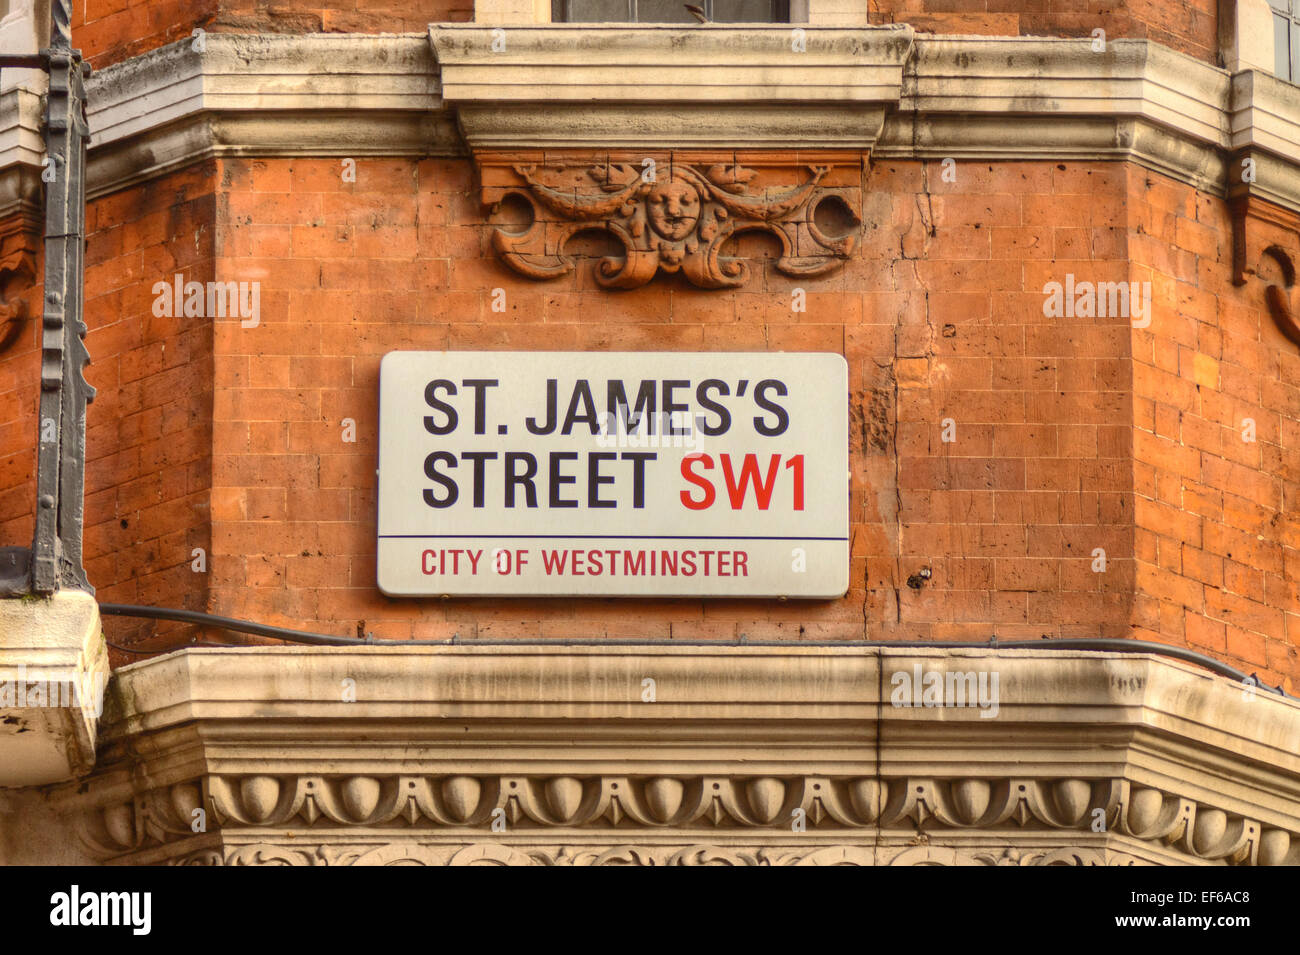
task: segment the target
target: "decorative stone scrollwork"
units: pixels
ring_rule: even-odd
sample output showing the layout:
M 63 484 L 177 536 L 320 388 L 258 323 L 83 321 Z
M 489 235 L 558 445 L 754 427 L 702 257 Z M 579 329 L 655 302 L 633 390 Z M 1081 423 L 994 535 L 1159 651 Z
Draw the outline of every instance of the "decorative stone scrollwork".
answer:
M 1281 273 L 1281 282 L 1270 283 L 1265 290 L 1265 300 L 1272 318 L 1285 335 L 1296 344 L 1300 344 L 1300 308 L 1293 307 L 1294 289 L 1296 285 L 1296 269 L 1291 257 L 1278 247 L 1274 246 L 1265 250 L 1265 255 L 1273 259 Z
M 505 264 L 531 279 L 551 279 L 573 271 L 578 263 L 565 249 L 577 234 L 596 230 L 615 240 L 622 251 L 598 258 L 593 275 L 601 287 L 626 289 L 645 285 L 659 272 L 683 274 L 693 285 L 712 289 L 742 286 L 751 278 L 750 264 L 729 252 L 736 237 L 745 232 L 763 232 L 776 238 L 781 251 L 774 267 L 789 276 L 817 276 L 838 267 L 853 251 L 860 226 L 860 164 L 789 164 L 757 170 L 735 162 L 694 162 L 673 156 L 665 162 L 604 160 L 550 164 L 498 162 L 480 156 L 484 200 L 499 220 L 491 242 Z
M 914 866 L 990 866 L 1013 867 L 1036 866 L 1129 866 L 1139 864 L 1133 856 L 1084 847 L 1068 847 L 1045 851 L 1024 851 L 1010 847 L 999 854 L 986 851 L 964 851 L 952 848 L 923 846 L 906 849 L 895 856 L 887 863 L 891 866 L 903 867 Z
M 34 250 L 24 239 L 24 235 L 20 233 L 6 237 L 0 236 L 0 354 L 10 349 L 27 326 L 29 317 L 26 303 L 20 296 L 34 284 L 36 275 Z
M 393 843 L 374 848 L 351 846 L 323 846 L 313 851 L 302 847 L 260 843 L 227 851 L 201 850 L 171 861 L 173 865 L 388 866 L 871 866 L 881 864 L 899 867 L 922 866 L 1127 866 L 1141 864 L 1133 855 L 1084 847 L 1021 851 L 1013 848 L 998 852 L 923 846 L 897 849 L 847 845 L 816 846 L 798 849 L 738 847 L 698 844 L 679 846 L 618 845 L 600 848 L 570 847 L 516 847 L 492 843 L 440 846 Z
M 171 861 L 172 865 L 201 866 L 298 866 L 329 865 L 328 857 L 319 850 L 314 851 L 309 848 L 284 846 L 269 844 L 259 844 L 248 846 L 242 846 L 224 853 L 215 849 L 205 849 Z
M 1086 824 L 1091 807 L 1103 807 L 1108 813 L 1115 800 L 1110 782 L 1094 783 L 1083 780 L 1036 781 L 1031 779 L 1018 779 L 989 781 L 977 779 L 950 780 L 908 779 L 891 783 L 889 800 L 881 817 L 882 826 L 895 826 L 910 820 L 918 828 L 989 828 L 1011 822 L 1019 826 L 1035 823 L 1053 828 L 1076 828 Z
M 1012 822 L 1017 825 L 1116 832 L 1146 841 L 1158 840 L 1196 858 L 1233 864 L 1280 865 L 1292 849 L 1292 834 L 1280 829 L 1265 829 L 1257 821 L 1150 788 L 1135 786 L 1126 780 L 1090 781 L 1078 779 L 1043 781 L 1024 779 L 989 781 L 974 779 L 952 780 L 909 779 L 890 782 L 890 799 L 881 816 L 880 825 L 890 828 L 910 819 L 919 829 L 953 828 L 990 829 Z
M 172 861 L 176 865 L 287 865 L 310 866 L 328 865 L 505 866 L 710 866 L 810 866 L 833 865 L 871 866 L 874 858 L 871 849 L 854 846 L 821 846 L 797 850 L 733 848 L 710 845 L 664 846 L 621 845 L 597 849 L 562 846 L 557 848 L 521 849 L 499 844 L 471 844 L 463 846 L 426 846 L 393 843 L 365 851 L 352 847 L 322 847 L 318 851 L 268 844 L 245 846 L 223 853 L 211 850 L 196 852 Z
M 413 826 L 486 826 L 498 809 L 511 826 L 542 827 L 577 827 L 595 824 L 672 828 L 707 825 L 753 827 L 788 824 L 795 810 L 802 810 L 813 825 L 868 826 L 878 813 L 879 785 L 874 779 L 840 780 L 819 777 L 734 779 L 729 777 L 536 777 L 403 776 L 378 779 L 367 777 L 335 778 L 331 777 L 213 776 L 209 783 L 214 818 L 218 823 L 243 826 L 330 823 L 343 826 L 386 825 L 401 820 Z
M 514 864 L 578 865 L 595 864 L 705 864 L 663 854 L 663 849 L 608 844 L 547 856 L 484 842 L 479 856 L 452 858 L 455 839 L 466 830 L 497 831 L 493 823 L 504 820 L 507 832 L 642 830 L 665 834 L 726 833 L 729 840 L 764 830 L 781 840 L 802 831 L 849 842 L 891 832 L 891 838 L 921 840 L 920 862 L 894 861 L 889 864 L 1115 864 L 1114 853 L 1084 846 L 1069 849 L 1020 848 L 959 850 L 932 842 L 963 833 L 1008 834 L 1021 830 L 1074 832 L 1102 838 L 1121 837 L 1202 863 L 1267 866 L 1300 862 L 1300 841 L 1290 832 L 1197 801 L 1119 779 L 978 779 L 682 776 L 647 777 L 582 776 L 215 776 L 153 789 L 82 815 L 82 839 L 99 857 L 110 857 L 184 843 L 210 828 L 227 834 L 270 829 L 296 829 L 304 843 L 291 847 L 241 846 L 224 854 L 208 845 L 189 851 L 180 861 L 186 864 Z M 411 829 L 411 842 L 357 847 L 351 862 L 331 855 L 338 847 L 307 845 L 315 831 L 390 832 L 394 827 Z M 770 845 L 751 857 L 732 847 L 712 849 L 692 842 L 697 850 L 721 853 L 717 865 L 825 864 L 826 855 L 811 861 L 787 860 L 788 850 Z M 198 809 L 208 811 L 208 825 L 199 830 L 192 824 Z M 420 848 L 419 838 L 439 837 L 445 844 Z M 850 845 L 843 864 L 863 864 Z
M 129 801 L 112 803 L 78 817 L 80 839 L 96 855 L 109 856 L 151 845 L 163 844 L 186 838 L 207 827 L 208 800 L 202 780 L 194 780 L 145 791 Z M 196 819 L 202 819 L 202 825 L 196 827 Z
M 1252 275 L 1265 281 L 1264 300 L 1268 312 L 1284 335 L 1296 344 L 1300 344 L 1300 308 L 1294 300 L 1297 282 L 1296 255 L 1300 253 L 1300 218 L 1290 211 L 1249 196 L 1240 196 L 1230 203 L 1233 225 L 1233 284 L 1244 285 Z

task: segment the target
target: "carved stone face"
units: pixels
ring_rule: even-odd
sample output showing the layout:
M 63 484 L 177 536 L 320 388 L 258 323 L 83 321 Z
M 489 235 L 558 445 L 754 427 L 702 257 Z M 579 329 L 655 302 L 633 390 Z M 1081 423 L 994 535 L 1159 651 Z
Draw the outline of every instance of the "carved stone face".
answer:
M 688 183 L 678 179 L 671 179 L 654 187 L 647 198 L 650 223 L 655 232 L 670 240 L 680 240 L 686 238 L 695 228 L 700 212 L 700 198 L 694 187 Z

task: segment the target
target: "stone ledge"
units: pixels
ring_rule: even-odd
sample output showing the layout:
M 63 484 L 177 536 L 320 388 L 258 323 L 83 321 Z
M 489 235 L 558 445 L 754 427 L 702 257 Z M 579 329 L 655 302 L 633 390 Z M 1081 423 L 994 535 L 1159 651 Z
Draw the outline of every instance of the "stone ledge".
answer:
M 0 95 L 0 169 L 16 164 L 40 166 L 45 151 L 43 137 L 42 96 L 25 88 L 10 89 Z
M 102 634 L 97 604 L 91 595 L 76 591 L 63 591 L 50 598 L 14 598 L 0 601 L 0 786 L 32 786 L 62 781 L 84 774 L 94 765 L 97 730 L 108 673 L 107 649 Z
M 1058 117 L 1103 116 L 1118 118 L 1141 117 L 1209 144 L 1226 145 L 1231 82 L 1226 72 L 1150 41 L 1120 38 L 1107 41 L 1106 52 L 1093 52 L 1089 39 L 987 38 L 931 36 L 917 38 L 915 59 L 908 66 L 899 112 L 997 114 Z
M 1262 72 L 1251 71 L 1235 74 L 1232 79 L 1232 107 L 1229 118 L 1229 147 L 1235 151 L 1229 163 L 1228 196 L 1235 199 L 1247 196 L 1266 200 L 1294 212 L 1300 209 L 1300 88 Z M 1252 181 L 1243 181 L 1243 164 L 1246 159 L 1252 161 L 1255 168 Z
M 91 199 L 205 160 L 227 156 L 325 156 L 453 155 L 462 151 L 453 116 L 444 109 L 439 93 L 439 77 L 426 37 L 420 34 L 340 35 L 260 35 L 208 33 L 203 53 L 194 52 L 189 38 L 96 72 L 87 83 L 92 138 L 87 170 L 88 195 Z
M 1231 105 L 1229 117 L 1229 147 L 1233 149 L 1256 148 L 1269 151 L 1294 163 L 1300 155 L 1300 86 L 1283 81 L 1263 72 L 1249 71 L 1233 75 Z
M 793 52 L 788 28 L 508 26 L 505 53 L 491 53 L 491 28 L 472 24 L 434 24 L 427 35 L 207 35 L 205 52 L 197 54 L 186 40 L 99 71 L 90 79 L 92 142 L 87 175 L 92 198 L 209 158 L 225 156 L 456 156 L 470 149 L 648 148 L 855 149 L 890 158 L 932 158 L 1132 161 L 1220 196 L 1233 188 L 1228 176 L 1244 155 L 1256 158 L 1259 173 L 1249 193 L 1300 211 L 1300 90 L 1256 70 L 1230 74 L 1146 40 L 1110 40 L 1106 53 L 1092 53 L 1089 40 L 913 35 L 906 26 L 848 29 L 805 26 L 808 52 Z M 0 167 L 40 162 L 31 121 L 12 118 L 6 99 L 0 109 L 28 145 L 0 156 Z
M 792 863 L 813 853 L 849 853 L 862 864 L 907 864 L 919 831 L 947 864 L 1004 864 L 1008 853 L 1038 863 L 1271 864 L 1300 862 L 1300 705 L 1160 657 L 1142 654 L 813 646 L 459 646 L 442 647 L 189 649 L 119 669 L 107 707 L 100 766 L 84 785 L 53 790 L 42 806 L 74 824 L 87 857 L 121 864 L 257 862 L 285 856 L 300 864 L 365 864 L 397 859 L 442 864 L 486 853 L 512 863 L 585 864 L 635 851 L 668 856 L 705 846 L 750 864 L 764 851 Z M 998 674 L 997 707 L 894 707 L 894 675 L 921 672 Z M 207 827 L 197 834 L 189 823 L 199 809 Z M 790 830 L 802 812 L 807 830 Z M 643 699 L 652 678 L 655 702 Z
M 708 25 L 698 29 L 680 26 L 562 25 L 507 27 L 504 32 L 473 24 L 433 24 L 429 37 L 438 62 L 445 101 L 456 109 L 463 134 L 470 150 L 560 148 L 586 145 L 619 148 L 701 147 L 870 149 L 880 131 L 888 106 L 898 103 L 904 65 L 913 50 L 912 28 L 895 25 L 852 29 L 805 26 L 806 51 L 795 51 L 790 27 Z M 504 38 L 505 50 L 493 48 Z
M 832 104 L 845 103 L 877 104 L 898 102 L 904 65 L 912 51 L 913 31 L 905 24 L 851 29 L 805 26 L 806 52 L 793 49 L 791 28 L 712 24 L 700 27 L 601 24 L 528 26 L 493 29 L 475 24 L 433 24 L 429 36 L 441 72 L 442 94 L 446 102 L 541 103 L 711 103 L 721 107 L 734 103 Z
M 43 222 L 42 192 L 40 178 L 44 153 L 42 105 L 42 96 L 23 87 L 0 93 L 0 220 L 16 215 Z
M 441 106 L 438 75 L 427 45 L 406 34 L 383 34 L 364 36 L 324 34 L 286 35 L 208 33 L 202 54 L 193 50 L 189 38 L 98 71 L 87 81 L 88 113 L 94 145 L 101 146 L 201 111 L 226 111 L 280 113 L 285 111 L 434 110 Z

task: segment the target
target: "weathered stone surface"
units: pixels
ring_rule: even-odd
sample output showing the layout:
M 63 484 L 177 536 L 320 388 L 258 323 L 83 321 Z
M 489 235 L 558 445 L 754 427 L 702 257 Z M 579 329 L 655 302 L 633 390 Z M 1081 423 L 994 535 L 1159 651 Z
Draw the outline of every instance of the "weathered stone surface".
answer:
M 1155 656 L 1082 652 L 788 647 L 461 647 L 434 648 L 188 650 L 121 669 L 110 698 L 101 764 L 84 785 L 21 795 L 12 811 L 57 813 L 68 822 L 62 844 L 41 851 L 117 864 L 386 864 L 391 862 L 533 864 L 827 864 L 1278 864 L 1300 861 L 1300 705 Z M 998 675 L 995 705 L 915 706 L 896 694 L 897 674 Z M 644 702 L 640 683 L 647 673 L 657 679 L 657 700 Z M 338 688 L 344 679 L 355 680 L 356 702 L 344 702 Z M 14 862 L 31 858 L 21 845 L 8 848 Z
M 76 591 L 62 591 L 49 598 L 9 598 L 0 600 L 0 787 L 25 787 L 63 781 L 87 772 L 94 763 L 97 730 L 108 672 L 107 650 L 101 629 L 97 604 L 91 595 Z

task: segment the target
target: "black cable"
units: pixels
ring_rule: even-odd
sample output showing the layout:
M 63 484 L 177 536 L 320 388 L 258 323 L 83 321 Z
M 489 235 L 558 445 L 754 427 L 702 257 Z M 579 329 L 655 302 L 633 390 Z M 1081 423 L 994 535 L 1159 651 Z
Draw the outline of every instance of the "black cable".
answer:
M 408 641 L 378 640 L 336 636 L 283 628 L 196 611 L 174 608 L 161 608 L 137 605 L 101 603 L 100 612 L 107 615 L 164 620 L 197 624 L 312 645 L 342 646 L 384 644 L 429 645 L 443 645 L 447 641 Z
M 539 642 L 559 646 L 776 646 L 859 647 L 914 649 L 942 647 L 958 649 L 1042 649 L 1155 654 L 1191 663 L 1239 682 L 1249 681 L 1262 690 L 1291 699 L 1300 699 L 1220 661 L 1192 650 L 1156 642 L 1117 638 L 1072 638 L 1001 642 L 994 635 L 989 642 L 905 641 L 834 641 L 830 642 L 748 641 L 742 637 L 739 641 L 684 641 L 668 639 L 577 639 L 556 638 Z M 441 640 L 400 640 L 346 637 L 285 628 L 191 610 L 123 604 L 104 603 L 99 605 L 101 613 L 108 615 L 173 621 L 214 627 L 308 645 L 341 646 L 446 646 L 450 645 L 519 646 L 519 640 L 461 640 L 457 637 Z M 169 652 L 164 650 L 142 651 L 114 647 L 137 654 Z M 206 643 L 193 645 L 216 646 L 236 646 Z
M 230 648 L 240 645 L 228 643 L 221 643 L 209 641 L 193 641 L 176 646 L 159 649 L 138 649 L 117 644 L 106 640 L 106 646 L 119 652 L 137 655 L 155 655 L 173 652 L 180 649 L 187 649 L 193 647 L 220 648 Z

